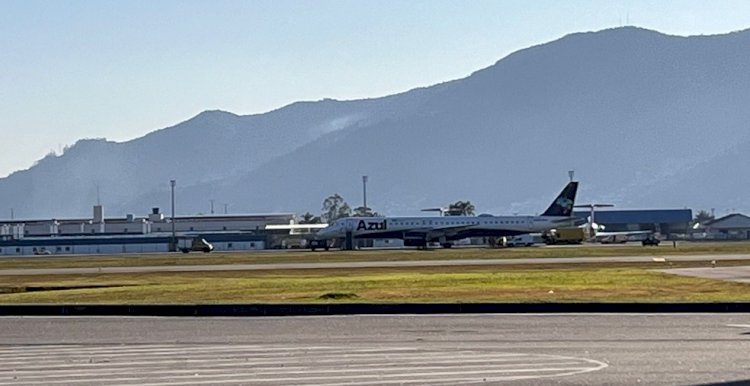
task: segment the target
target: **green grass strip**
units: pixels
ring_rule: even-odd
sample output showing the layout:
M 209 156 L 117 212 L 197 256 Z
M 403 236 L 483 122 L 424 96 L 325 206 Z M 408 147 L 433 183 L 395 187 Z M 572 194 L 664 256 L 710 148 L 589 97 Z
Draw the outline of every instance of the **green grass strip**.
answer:
M 164 304 L 331 303 L 492 302 L 745 302 L 750 301 L 750 284 L 735 283 L 678 276 L 651 271 L 664 266 L 600 266 L 583 265 L 560 267 L 433 267 L 429 268 L 333 270 L 259 272 L 218 272 L 79 275 L 47 277 L 5 277 L 0 296 L 0 304 Z M 38 289 L 30 292 L 24 292 L 26 288 Z

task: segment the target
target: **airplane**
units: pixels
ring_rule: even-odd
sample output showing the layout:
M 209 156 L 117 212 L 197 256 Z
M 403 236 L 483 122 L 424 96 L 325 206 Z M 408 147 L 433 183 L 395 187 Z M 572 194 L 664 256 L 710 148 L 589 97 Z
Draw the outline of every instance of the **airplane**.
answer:
M 429 242 L 438 242 L 445 248 L 451 248 L 453 241 L 470 237 L 498 237 L 540 232 L 555 228 L 574 225 L 576 218 L 571 217 L 578 186 L 578 181 L 570 181 L 544 213 L 538 216 L 453 216 L 427 217 L 348 217 L 335 220 L 326 227 L 318 231 L 315 238 L 321 240 L 341 239 L 349 236 L 353 239 L 373 238 L 382 239 L 403 239 L 406 246 L 426 247 Z
M 653 235 L 654 232 L 650 231 L 626 231 L 610 232 L 604 231 L 604 225 L 593 223 L 589 228 L 594 231 L 591 237 L 592 233 L 588 233 L 588 241 L 593 242 L 598 242 L 604 244 L 624 243 L 633 240 L 633 236 L 644 235 Z
M 575 205 L 576 208 L 586 208 L 590 209 L 590 215 L 587 222 L 581 226 L 584 230 L 587 236 L 587 240 L 590 242 L 598 242 L 604 244 L 624 243 L 632 239 L 634 236 L 649 235 L 645 237 L 648 238 L 654 233 L 651 231 L 626 231 L 608 232 L 604 230 L 606 226 L 595 223 L 595 208 L 609 207 L 613 207 L 613 204 L 582 204 L 580 205 Z

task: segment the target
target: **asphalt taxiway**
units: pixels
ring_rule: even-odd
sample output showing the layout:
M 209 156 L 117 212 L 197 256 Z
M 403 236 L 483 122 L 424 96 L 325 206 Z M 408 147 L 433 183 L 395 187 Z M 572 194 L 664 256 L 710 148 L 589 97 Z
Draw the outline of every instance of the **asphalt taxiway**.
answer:
M 729 281 L 744 283 L 750 283 L 750 266 L 735 266 L 733 267 L 719 267 L 697 268 L 684 268 L 665 270 L 661 270 L 661 272 L 680 275 L 710 279 Z
M 90 274 L 113 273 L 185 272 L 283 270 L 379 268 L 430 267 L 453 266 L 499 266 L 508 265 L 563 264 L 600 263 L 635 263 L 679 261 L 715 261 L 719 263 L 725 260 L 750 260 L 750 254 L 727 254 L 725 255 L 665 255 L 587 257 L 498 259 L 471 259 L 437 260 L 383 261 L 339 262 L 239 264 L 195 265 L 175 265 L 80 268 L 45 268 L 37 269 L 29 268 L 7 269 L 0 269 L 0 276 L 39 275 Z
M 687 385 L 750 382 L 750 314 L 487 314 L 479 315 L 432 315 L 236 318 L 72 317 L 0 317 L 0 385 L 128 385 L 260 384 L 265 385 L 313 384 L 317 385 L 448 384 L 593 385 Z

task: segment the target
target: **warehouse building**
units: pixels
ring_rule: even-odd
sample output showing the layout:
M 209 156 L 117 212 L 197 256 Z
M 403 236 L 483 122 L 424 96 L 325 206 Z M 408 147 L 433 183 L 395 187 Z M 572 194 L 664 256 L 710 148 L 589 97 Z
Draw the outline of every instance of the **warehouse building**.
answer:
M 714 240 L 746 240 L 750 239 L 750 217 L 737 213 L 733 213 L 706 223 L 700 226 L 702 232 L 698 233 L 700 238 L 704 238 Z

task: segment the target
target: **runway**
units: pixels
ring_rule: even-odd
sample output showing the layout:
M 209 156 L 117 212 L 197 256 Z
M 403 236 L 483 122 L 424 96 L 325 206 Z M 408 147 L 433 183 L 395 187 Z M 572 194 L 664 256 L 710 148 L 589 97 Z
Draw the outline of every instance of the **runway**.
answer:
M 661 261 L 716 261 L 720 263 L 723 260 L 750 260 L 750 254 L 727 254 L 725 255 L 668 255 L 634 256 L 583 257 L 561 258 L 488 259 L 427 260 L 397 261 L 336 262 L 243 264 L 144 266 L 83 268 L 15 269 L 0 269 L 0 276 L 41 275 L 92 274 L 113 273 L 185 272 L 222 271 L 292 270 L 323 269 L 389 268 L 412 267 L 471 266 L 491 266 L 545 264 L 607 263 L 629 263 Z
M 703 268 L 685 268 L 666 270 L 660 270 L 661 272 L 679 275 L 695 277 L 718 280 L 731 281 L 743 283 L 750 283 L 750 266 L 737 266 L 735 267 Z
M 474 384 L 567 385 L 690 385 L 750 380 L 750 314 L 608 314 L 542 315 L 503 315 L 359 316 L 259 318 L 238 318 L 0 317 L 0 385 L 185 385 L 204 384 L 289 385 Z
M 414 383 L 451 384 L 472 382 L 505 381 L 558 377 L 599 370 L 607 364 L 586 359 L 549 355 L 511 353 L 441 348 L 426 349 L 412 346 L 372 347 L 343 346 L 251 345 L 214 345 L 173 344 L 169 345 L 154 345 L 40 346 L 20 349 L 12 347 L 0 351 L 3 366 L 15 366 L 9 383 L 0 380 L 0 384 L 58 384 L 75 383 L 159 385 L 241 383 L 264 384 L 351 384 Z M 39 366 L 44 366 L 46 371 L 39 371 Z

